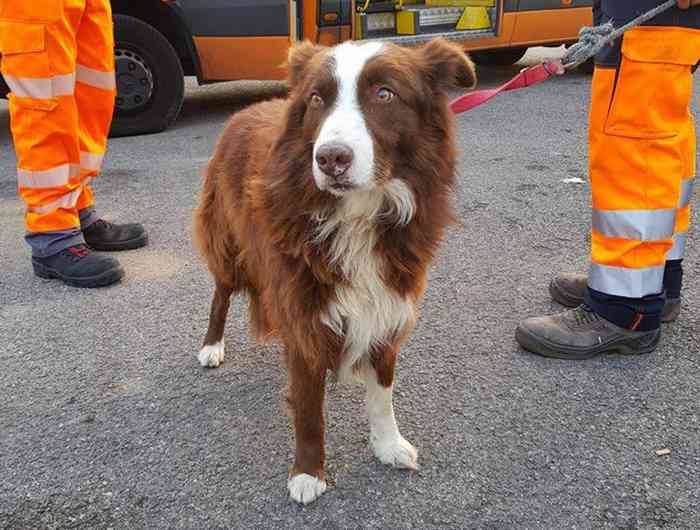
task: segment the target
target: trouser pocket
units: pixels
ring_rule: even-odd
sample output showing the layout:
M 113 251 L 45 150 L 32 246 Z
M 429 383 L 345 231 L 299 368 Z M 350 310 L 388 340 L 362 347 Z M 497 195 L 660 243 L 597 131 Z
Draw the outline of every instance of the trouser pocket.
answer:
M 0 0 L 0 19 L 6 19 L 16 21 L 39 23 L 37 22 L 50 23 L 55 22 L 62 16 L 63 8 L 63 0 Z
M 629 31 L 624 37 L 622 45 L 622 56 L 604 129 L 606 134 L 641 139 L 660 139 L 674 137 L 684 128 L 689 116 L 688 106 L 692 95 L 692 79 L 691 68 L 700 60 L 700 30 L 665 27 L 644 27 Z
M 52 70 L 46 45 L 46 26 L 42 24 L 0 20 L 0 52 L 2 56 L 0 67 L 3 76 L 11 92 L 11 97 L 16 105 L 39 110 L 52 110 L 56 105 L 56 96 L 72 93 L 74 81 L 73 76 L 54 76 Z

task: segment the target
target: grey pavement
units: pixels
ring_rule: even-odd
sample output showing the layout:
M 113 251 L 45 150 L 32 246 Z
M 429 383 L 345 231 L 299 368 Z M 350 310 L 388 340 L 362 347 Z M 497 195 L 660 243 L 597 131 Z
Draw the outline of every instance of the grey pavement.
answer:
M 285 377 L 277 347 L 258 347 L 248 338 L 244 302 L 233 303 L 226 332 L 227 360 L 218 371 L 200 368 L 194 356 L 205 332 L 212 282 L 191 244 L 191 219 L 205 163 L 228 116 L 245 104 L 280 93 L 279 85 L 252 83 L 190 88 L 182 115 L 173 128 L 161 134 L 112 140 L 103 175 L 95 184 L 98 208 L 109 220 L 145 222 L 152 240 L 148 248 L 118 255 L 128 273 L 120 286 L 96 291 L 77 290 L 33 277 L 23 236 L 22 206 L 17 197 L 7 106 L 0 102 L 0 529 L 220 529 L 229 528 L 418 529 L 449 528 L 508 529 L 689 529 L 700 528 L 700 434 L 698 389 L 700 385 L 700 231 L 691 235 L 681 321 L 666 326 L 659 351 L 642 357 L 613 356 L 585 362 L 545 360 L 518 349 L 513 333 L 519 319 L 560 310 L 548 297 L 546 286 L 556 271 L 584 270 L 587 263 L 590 189 L 586 168 L 586 129 L 590 76 L 574 73 L 530 89 L 502 96 L 459 118 L 460 188 L 454 202 L 464 225 L 452 229 L 432 270 L 419 324 L 400 356 L 396 388 L 396 411 L 401 431 L 419 450 L 420 471 L 413 473 L 384 468 L 371 455 L 360 387 L 332 387 L 327 398 L 327 493 L 309 507 L 298 507 L 287 498 L 286 479 L 294 445 L 284 402 Z M 508 79 L 518 68 L 480 69 L 483 86 Z M 657 457 L 656 450 L 667 448 L 671 454 Z

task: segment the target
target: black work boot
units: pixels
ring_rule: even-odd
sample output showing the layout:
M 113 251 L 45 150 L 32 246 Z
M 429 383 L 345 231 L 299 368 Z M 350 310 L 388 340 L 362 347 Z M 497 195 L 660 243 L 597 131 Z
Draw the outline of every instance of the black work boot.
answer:
M 615 325 L 601 317 L 585 305 L 578 307 L 553 316 L 530 318 L 521 322 L 516 331 L 516 340 L 526 350 L 543 356 L 564 359 L 588 359 L 601 354 L 615 353 L 630 354 L 642 354 L 652 352 L 658 345 L 660 338 L 660 330 L 642 332 L 626 330 Z
M 58 279 L 71 286 L 86 288 L 102 287 L 118 282 L 123 277 L 124 272 L 117 260 L 111 257 L 92 253 L 89 248 L 82 244 L 70 247 L 54 255 L 46 257 L 32 257 L 32 264 L 36 276 L 46 279 Z
M 549 289 L 550 294 L 553 300 L 566 307 L 572 308 L 577 307 L 584 303 L 584 297 L 587 287 L 587 276 L 584 274 L 569 274 L 565 273 L 556 277 L 550 282 Z M 661 316 L 661 321 L 666 323 L 676 320 L 679 315 L 681 307 L 681 298 L 667 298 L 664 305 Z
M 87 244 L 94 250 L 103 251 L 118 251 L 136 249 L 147 245 L 147 235 L 143 226 L 139 224 L 114 224 L 101 219 L 95 222 L 83 230 L 83 235 Z

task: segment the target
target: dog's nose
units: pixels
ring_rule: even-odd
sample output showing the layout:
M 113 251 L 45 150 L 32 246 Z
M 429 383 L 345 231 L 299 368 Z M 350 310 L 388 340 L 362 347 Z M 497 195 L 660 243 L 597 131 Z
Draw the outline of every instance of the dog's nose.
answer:
M 322 172 L 331 177 L 336 178 L 344 174 L 348 169 L 352 163 L 354 156 L 352 149 L 345 144 L 338 142 L 330 142 L 323 145 L 317 150 L 316 157 L 316 161 Z

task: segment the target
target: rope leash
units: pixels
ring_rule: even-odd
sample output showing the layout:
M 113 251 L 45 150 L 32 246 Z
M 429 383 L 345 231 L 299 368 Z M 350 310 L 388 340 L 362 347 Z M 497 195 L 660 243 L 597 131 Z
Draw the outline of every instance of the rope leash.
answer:
M 593 57 L 607 45 L 611 45 L 628 30 L 638 26 L 677 5 L 677 0 L 668 0 L 663 3 L 616 29 L 611 20 L 598 26 L 581 28 L 578 42 L 567 49 L 566 53 L 561 59 L 550 61 L 524 69 L 511 80 L 497 88 L 472 92 L 459 97 L 451 102 L 451 109 L 456 114 L 465 112 L 483 104 L 500 93 L 529 87 L 540 83 L 556 75 L 562 75 L 567 71 L 577 67 Z
M 612 21 L 593 27 L 585 27 L 580 30 L 579 35 L 579 41 L 568 49 L 561 61 L 566 69 L 572 69 L 582 64 L 602 50 L 606 45 L 610 45 L 630 29 L 638 26 L 650 20 L 673 7 L 677 4 L 676 0 L 667 0 L 667 1 L 637 17 L 619 28 L 615 29 Z

